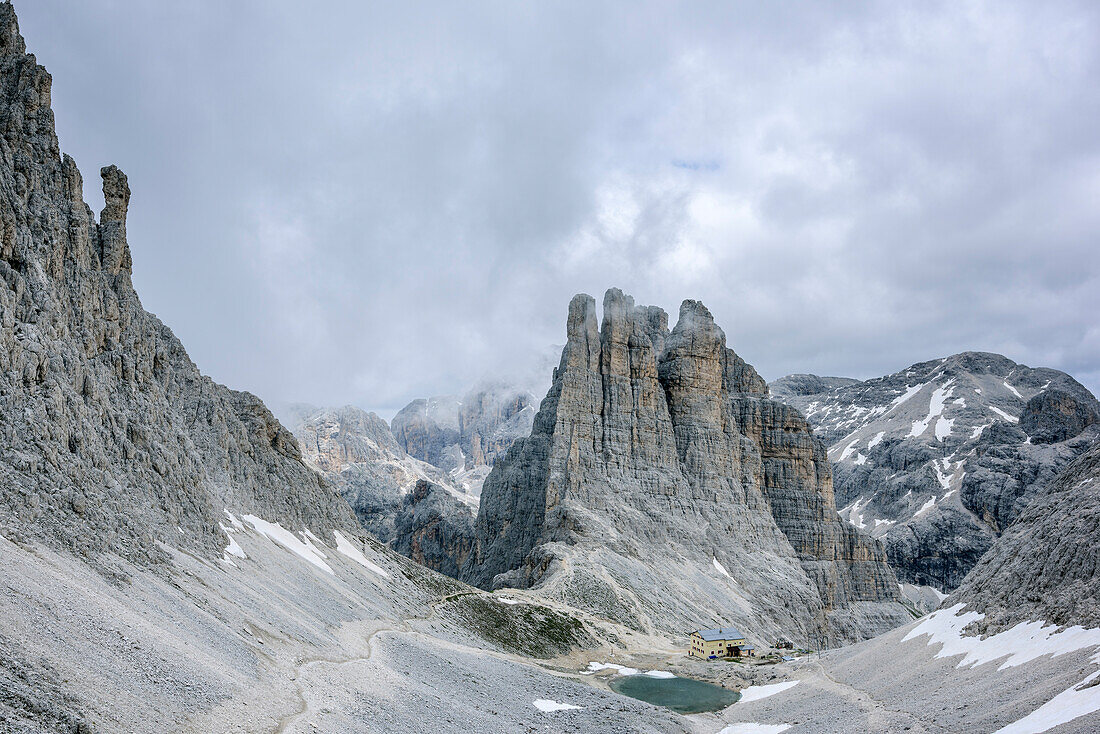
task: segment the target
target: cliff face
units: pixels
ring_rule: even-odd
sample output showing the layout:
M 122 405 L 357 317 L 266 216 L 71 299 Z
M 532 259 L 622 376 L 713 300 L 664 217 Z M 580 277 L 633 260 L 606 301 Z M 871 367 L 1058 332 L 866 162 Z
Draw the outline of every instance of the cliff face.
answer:
M 1096 442 L 1039 491 L 1013 524 L 1008 527 L 945 603 L 964 602 L 984 614 L 983 627 L 1002 628 L 1024 621 L 1041 619 L 1059 625 L 1080 625 L 1090 628 L 1100 626 L 1100 526 L 1100 442 Z
M 950 593 L 1043 487 L 1100 437 L 1100 404 L 1081 384 L 1065 373 L 1045 368 L 1030 368 L 996 354 L 969 352 L 913 365 L 895 374 L 862 382 L 800 375 L 779 380 L 773 385 L 784 401 L 802 410 L 829 445 L 841 514 L 851 524 L 883 541 L 891 564 L 900 579 Z
M 0 4 L 0 443 L 0 532 L 9 539 L 40 539 L 94 559 L 113 552 L 139 563 L 154 564 L 166 558 L 158 543 L 190 548 L 206 556 L 220 556 L 228 540 L 219 527 L 225 507 L 314 531 L 356 528 L 351 512 L 302 461 L 297 443 L 254 395 L 227 389 L 201 375 L 171 331 L 143 308 L 131 284 L 132 261 L 125 231 L 130 192 L 126 176 L 113 165 L 101 170 L 105 205 L 98 222 L 82 198 L 82 178 L 73 160 L 59 151 L 50 104 L 51 78 L 25 49 L 11 4 Z
M 449 518 L 465 517 L 465 526 L 471 526 L 478 500 L 448 472 L 408 455 L 397 441 L 384 421 L 376 415 L 352 406 L 336 409 L 316 409 L 306 413 L 294 429 L 306 462 L 321 472 L 327 480 L 350 504 L 363 527 L 383 543 L 399 540 L 420 530 L 412 521 L 425 522 L 429 506 L 446 512 Z M 407 499 L 420 482 L 438 487 L 439 495 L 431 502 L 419 503 L 417 512 L 410 514 Z M 406 555 L 410 544 L 398 542 L 393 548 Z M 405 516 L 395 531 L 395 522 L 403 512 Z M 455 546 L 455 554 L 462 554 L 462 547 Z
M 532 396 L 526 391 L 504 383 L 490 381 L 473 388 L 460 398 L 452 396 L 442 396 L 413 400 L 393 418 L 391 429 L 397 441 L 409 455 L 455 474 L 455 479 L 469 484 L 473 494 L 478 494 L 487 471 L 477 471 L 482 467 L 489 467 L 519 438 L 529 434 L 535 410 Z
M 452 577 L 457 577 L 472 548 L 474 536 L 474 517 L 467 507 L 458 502 L 445 489 L 420 479 L 411 492 L 403 497 L 395 522 L 395 536 L 393 549 L 422 565 Z
M 833 502 L 831 476 L 825 452 L 797 411 L 768 398 L 765 381 L 725 344 L 725 336 L 703 304 L 686 300 L 671 332 L 663 310 L 635 306 L 632 299 L 614 288 L 605 295 L 601 326 L 591 296 L 576 296 L 570 304 L 566 343 L 552 386 L 536 417 L 531 436 L 517 442 L 486 479 L 476 526 L 477 540 L 462 577 L 484 587 L 507 585 L 535 586 L 568 602 L 643 629 L 680 629 L 713 621 L 737 621 L 765 634 L 783 633 L 813 642 L 858 639 L 908 619 L 880 545 L 840 524 Z

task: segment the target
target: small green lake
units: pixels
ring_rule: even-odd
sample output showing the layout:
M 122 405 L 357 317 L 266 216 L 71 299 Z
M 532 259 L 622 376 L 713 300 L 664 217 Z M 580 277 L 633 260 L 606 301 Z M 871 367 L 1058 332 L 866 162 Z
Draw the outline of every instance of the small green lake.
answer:
M 708 683 L 692 679 L 678 677 L 666 678 L 658 678 L 643 674 L 613 678 L 609 683 L 610 688 L 618 693 L 675 711 L 682 714 L 691 714 L 718 710 L 726 707 L 740 699 L 740 693 Z

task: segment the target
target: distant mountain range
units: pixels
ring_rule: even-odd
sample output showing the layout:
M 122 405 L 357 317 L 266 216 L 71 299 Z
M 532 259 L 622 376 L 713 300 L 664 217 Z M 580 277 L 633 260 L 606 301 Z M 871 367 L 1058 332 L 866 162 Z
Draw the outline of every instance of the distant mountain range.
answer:
M 889 560 L 901 580 L 950 592 L 1045 485 L 1100 438 L 1100 404 L 1086 388 L 1064 372 L 1045 368 L 1030 368 L 996 354 L 969 352 L 917 364 L 895 374 L 867 381 L 796 374 L 771 383 L 772 395 L 802 411 L 829 448 L 838 507 L 846 521 L 885 543 Z
M 330 410 L 299 404 L 289 411 L 304 460 L 323 474 L 353 508 L 363 527 L 395 550 L 435 570 L 456 576 L 473 543 L 473 524 L 483 483 L 497 457 L 516 440 L 529 434 L 535 412 L 529 392 L 494 380 L 471 389 L 462 399 L 449 396 L 416 399 L 398 413 L 390 426 L 376 415 L 351 406 Z

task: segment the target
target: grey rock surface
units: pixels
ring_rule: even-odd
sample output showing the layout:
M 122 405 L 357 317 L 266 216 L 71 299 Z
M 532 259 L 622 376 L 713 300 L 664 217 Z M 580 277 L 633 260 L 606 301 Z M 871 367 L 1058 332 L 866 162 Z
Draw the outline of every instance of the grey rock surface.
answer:
M 305 413 L 294 429 L 306 462 L 323 474 L 326 479 L 350 504 L 363 527 L 383 543 L 395 540 L 394 522 L 402 507 L 403 500 L 422 480 L 441 487 L 449 496 L 447 502 L 457 512 L 464 512 L 472 518 L 478 500 L 465 487 L 458 484 L 453 474 L 408 455 L 379 416 L 352 406 L 335 409 L 317 409 Z
M 358 527 L 348 507 L 319 476 L 304 465 L 296 442 L 254 395 L 225 388 L 201 374 L 169 328 L 143 309 L 131 282 L 132 261 L 125 233 L 130 191 L 125 174 L 112 165 L 101 170 L 105 206 L 98 221 L 82 199 L 82 177 L 72 159 L 59 151 L 51 108 L 51 77 L 25 49 L 11 4 L 0 4 L 0 417 L 0 530 L 7 538 L 45 541 L 92 560 L 111 553 L 142 565 L 166 562 L 165 543 L 213 558 L 221 556 L 228 540 L 220 527 L 226 507 L 321 534 Z
M 1100 627 L 1100 442 L 1096 442 L 1043 488 L 997 540 L 949 598 L 947 603 L 963 602 L 985 614 L 984 627 L 1000 628 L 1020 622 L 1039 619 L 1059 625 L 1079 625 L 1091 628 Z
M 775 727 L 787 726 L 790 734 L 849 734 L 855 732 L 907 732 L 911 734 L 935 734 L 971 732 L 1055 732 L 1059 734 L 1092 734 L 1100 724 L 1100 713 L 1086 706 L 1048 705 L 1057 696 L 1078 691 L 1088 695 L 1089 688 L 1083 685 L 1097 670 L 1095 645 L 1055 656 L 1056 647 L 1014 666 L 1001 665 L 1017 648 L 1005 644 L 998 655 L 976 662 L 945 650 L 943 640 L 916 633 L 924 622 L 916 622 L 868 641 L 793 661 L 787 674 L 796 685 L 779 693 L 756 701 L 738 703 L 721 713 L 729 722 L 757 722 Z M 1046 710 L 1039 720 L 1026 721 L 1026 717 L 1045 705 Z
M 590 295 L 575 296 L 569 307 L 566 344 L 552 385 L 537 414 L 531 436 L 517 441 L 485 481 L 477 523 L 477 544 L 463 568 L 463 578 L 482 587 L 534 587 L 543 594 L 640 630 L 684 630 L 715 621 L 738 623 L 764 637 L 776 635 L 822 644 L 863 638 L 909 619 L 880 545 L 838 521 L 833 500 L 832 479 L 824 449 L 798 411 L 768 398 L 766 382 L 725 344 L 725 336 L 702 303 L 685 301 L 672 331 L 663 310 L 636 306 L 631 298 L 612 288 L 605 296 L 601 327 Z
M 861 382 L 797 375 L 774 382 L 783 401 L 802 410 L 829 447 L 840 514 L 849 523 L 883 541 L 891 564 L 901 580 L 947 592 L 953 590 L 1041 488 L 1100 437 L 1100 402 L 1066 373 L 1044 368 L 1030 368 L 995 354 L 969 352 L 917 364 L 895 374 Z
M 640 635 L 531 592 L 488 594 L 419 566 L 361 535 L 354 514 L 301 458 L 298 445 L 254 396 L 228 390 L 201 376 L 169 331 L 141 308 L 130 286 L 125 231 L 126 183 L 117 170 L 104 170 L 107 205 L 98 225 L 79 199 L 79 175 L 70 159 L 59 162 L 48 104 L 49 78 L 24 51 L 10 3 L 0 6 L 0 341 L 0 714 L 0 730 L 20 732 L 407 732 L 673 732 L 712 734 L 740 720 L 791 721 L 795 731 L 988 731 L 1017 720 L 1096 672 L 1086 649 L 1001 670 L 994 662 L 966 669 L 903 629 L 849 649 L 771 666 L 768 682 L 792 675 L 798 685 L 772 697 L 689 718 L 615 694 L 581 672 L 592 660 L 683 659 L 681 639 Z M 759 377 L 744 363 L 718 347 L 701 309 L 691 306 L 699 337 L 673 339 L 652 308 L 638 322 L 653 351 L 677 355 L 664 374 L 674 398 L 644 383 L 662 370 L 649 366 L 645 341 L 612 328 L 607 403 L 649 406 L 676 405 L 677 420 L 654 420 L 661 436 L 643 438 L 649 415 L 621 434 L 622 412 L 614 414 L 610 440 L 673 448 L 682 479 L 648 484 L 713 496 L 691 520 L 714 523 L 704 533 L 682 521 L 662 531 L 663 511 L 681 519 L 687 502 L 675 493 L 622 502 L 601 493 L 609 487 L 634 491 L 641 466 L 569 441 L 567 454 L 608 472 L 590 495 L 639 523 L 627 525 L 579 506 L 559 515 L 610 534 L 599 543 L 575 544 L 560 556 L 589 572 L 591 588 L 558 582 L 558 596 L 617 588 L 634 607 L 664 612 L 668 599 L 685 590 L 721 601 L 746 591 L 731 578 L 757 579 L 758 598 L 736 602 L 770 634 L 784 608 L 794 621 L 804 620 L 807 604 L 831 622 L 841 590 L 824 595 L 808 574 L 832 545 L 838 558 L 847 552 L 846 533 L 813 527 L 828 504 L 819 446 L 804 437 L 766 436 L 804 430 L 795 412 L 767 406 Z M 350 415 L 316 431 L 334 472 L 373 448 L 393 452 L 376 418 Z M 754 440 L 725 428 L 735 416 L 771 447 L 753 461 Z M 805 507 L 773 508 L 766 476 L 787 485 L 775 497 L 805 499 Z M 1096 711 L 1059 726 L 1058 732 L 1096 731 Z M 775 522 L 803 531 L 798 553 Z M 624 378 L 622 358 L 635 351 L 638 377 Z M 401 503 L 422 504 L 441 494 L 430 488 Z M 564 402 L 588 379 L 576 370 Z M 728 460 L 733 474 L 710 471 L 709 463 Z M 893 603 L 855 601 L 869 613 Z M 752 509 L 728 500 L 742 489 Z M 717 412 L 707 393 L 723 385 Z
M 393 418 L 391 429 L 399 444 L 412 456 L 449 471 L 467 471 L 483 466 L 490 467 L 516 439 L 529 435 L 535 411 L 534 398 L 525 390 L 500 381 L 488 381 L 470 390 L 462 397 L 442 396 L 413 400 Z
M 472 548 L 474 540 L 474 515 L 467 506 L 455 501 L 453 496 L 441 487 L 420 479 L 412 491 L 404 496 L 395 523 L 393 549 L 422 565 L 450 576 L 457 578 Z

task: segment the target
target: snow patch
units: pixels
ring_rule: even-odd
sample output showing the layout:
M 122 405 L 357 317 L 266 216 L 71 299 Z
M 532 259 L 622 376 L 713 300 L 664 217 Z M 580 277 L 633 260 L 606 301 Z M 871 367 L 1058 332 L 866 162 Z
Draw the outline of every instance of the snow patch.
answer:
M 1091 647 L 1100 647 L 1100 628 L 1088 629 L 1078 626 L 1069 627 L 1058 633 L 1058 625 L 1048 625 L 1042 620 L 1020 623 L 1009 629 L 985 638 L 963 636 L 960 631 L 971 623 L 983 619 L 985 615 L 974 611 L 959 613 L 966 605 L 959 603 L 949 608 L 933 612 L 904 637 L 905 641 L 925 635 L 929 636 L 928 645 L 941 644 L 942 648 L 934 657 L 941 658 L 964 655 L 955 668 L 973 667 L 1004 659 L 998 670 L 1017 667 L 1045 655 L 1054 657 Z M 1092 661 L 1100 664 L 1100 652 Z M 1100 685 L 1096 693 L 1100 696 Z M 1100 697 L 1097 702 L 1100 709 Z
M 985 615 L 974 611 L 959 613 L 966 606 L 960 602 L 947 609 L 934 612 L 917 625 L 904 637 L 903 642 L 927 634 L 928 645 L 941 644 L 935 659 L 963 655 L 955 668 L 974 667 L 1002 659 L 998 671 L 1019 666 L 1044 655 L 1055 657 L 1079 650 L 1100 647 L 1100 628 L 1087 629 L 1079 626 L 1069 627 L 1059 632 L 1057 625 L 1048 625 L 1041 620 L 1020 623 L 1009 629 L 985 638 L 962 636 L 962 630 L 971 623 L 983 619 Z M 993 734 L 1023 734 L 1042 732 L 1077 718 L 1100 710 L 1100 685 L 1087 687 L 1100 676 L 1100 671 L 1095 671 L 1074 686 L 1060 693 L 1028 715 L 998 730 Z M 1100 664 L 1100 652 L 1091 658 L 1092 664 Z
M 728 578 L 732 578 L 731 574 L 728 571 L 718 560 L 716 557 L 712 557 L 712 566 L 719 572 Z
M 972 431 L 970 435 L 970 439 L 973 440 L 979 438 L 985 428 L 989 427 L 992 424 L 984 424 L 975 427 Z
M 767 724 L 752 722 L 743 722 L 729 725 L 722 729 L 718 734 L 780 734 L 791 728 L 791 724 Z
M 886 431 L 880 431 L 868 442 L 867 447 L 869 450 L 873 448 L 877 445 L 883 440 Z
M 329 574 L 334 575 L 333 570 L 325 563 L 324 558 L 320 553 L 311 543 L 300 539 L 277 523 L 269 522 L 253 515 L 245 515 L 244 520 L 253 526 L 257 532 L 282 546 L 304 560 Z
M 862 530 L 867 526 L 863 519 L 863 514 L 862 510 L 870 503 L 871 498 L 864 500 L 862 494 L 857 500 L 850 505 L 838 511 L 838 514 L 850 524 Z
M 337 544 L 337 551 L 346 557 L 358 563 L 374 573 L 389 579 L 389 574 L 383 569 L 366 558 L 364 554 L 338 531 L 334 531 Z
M 865 465 L 868 459 L 867 456 L 862 453 L 857 453 L 857 456 L 853 463 L 856 465 Z
M 225 550 L 225 560 L 231 563 L 233 562 L 227 557 L 231 555 L 243 559 L 248 558 L 243 550 L 235 540 L 231 534 L 230 529 L 220 522 L 219 527 L 223 530 L 228 538 L 229 542 Z
M 325 543 L 318 538 L 307 528 L 302 532 L 305 537 L 305 541 L 310 544 L 315 552 L 323 558 L 327 559 L 327 556 L 313 545 L 314 544 L 324 547 Z
M 1007 421 L 1011 423 L 1018 423 L 1020 418 L 1012 416 L 1004 411 L 994 406 L 988 406 L 990 410 L 991 410 L 1003 418 Z
M 1027 716 L 998 730 L 993 734 L 1030 734 L 1043 732 L 1079 717 L 1100 710 L 1100 685 L 1089 686 L 1100 675 L 1100 671 L 1095 671 L 1078 684 L 1057 695 Z
M 605 670 L 615 670 L 619 675 L 626 676 L 644 675 L 648 677 L 660 679 L 672 679 L 677 677 L 672 672 L 661 670 L 655 670 L 642 671 L 638 669 L 630 667 L 612 663 L 590 662 L 587 669 L 583 674 L 590 675 Z
M 934 433 L 937 440 L 942 442 L 946 437 L 950 435 L 954 421 L 954 419 L 939 417 L 935 425 Z
M 919 437 L 925 432 L 934 419 L 942 415 L 947 398 L 952 396 L 954 389 L 952 385 L 954 377 L 934 390 L 930 399 L 929 412 L 925 419 L 913 422 L 910 434 L 911 437 Z M 944 439 L 940 436 L 941 428 L 938 421 L 935 432 L 937 438 L 942 441 Z M 945 436 L 949 434 L 953 420 L 947 422 Z M 941 418 L 940 421 L 946 420 Z
M 565 703 L 560 703 L 553 700 L 545 699 L 537 699 L 531 704 L 542 712 L 549 713 L 564 710 L 577 710 L 583 708 L 576 705 Z
M 587 669 L 586 674 L 591 674 L 605 670 L 616 670 L 620 675 L 629 676 L 637 675 L 641 672 L 638 669 L 612 663 L 590 662 Z
M 747 687 L 741 691 L 741 697 L 738 703 L 743 703 L 762 699 L 779 693 L 794 687 L 799 681 L 795 680 L 773 684 Z
M 1018 398 L 1023 399 L 1023 397 L 1017 390 L 1017 389 L 1012 386 L 1005 380 L 1002 384 Z
M 855 447 L 859 439 L 855 439 L 848 444 L 842 452 L 840 456 L 836 461 L 843 461 L 855 451 Z
M 921 383 L 912 387 L 907 386 L 906 391 L 894 399 L 891 404 L 890 410 L 886 412 L 891 412 L 899 406 L 907 401 L 919 392 L 924 387 L 926 383 Z
M 952 467 L 951 459 L 953 456 L 937 460 L 932 464 L 938 481 L 945 490 L 950 489 L 951 484 L 955 478 L 955 474 L 951 473 Z M 961 460 L 958 464 L 960 468 L 962 464 Z M 949 492 L 943 499 L 951 495 Z M 942 461 L 942 471 L 940 467 Z
M 934 506 L 936 502 L 936 498 L 933 496 L 919 509 L 914 513 L 914 518 L 919 516 L 925 512 L 929 510 Z
M 507 605 L 516 605 L 521 602 L 518 600 L 505 597 L 494 597 L 498 602 Z

